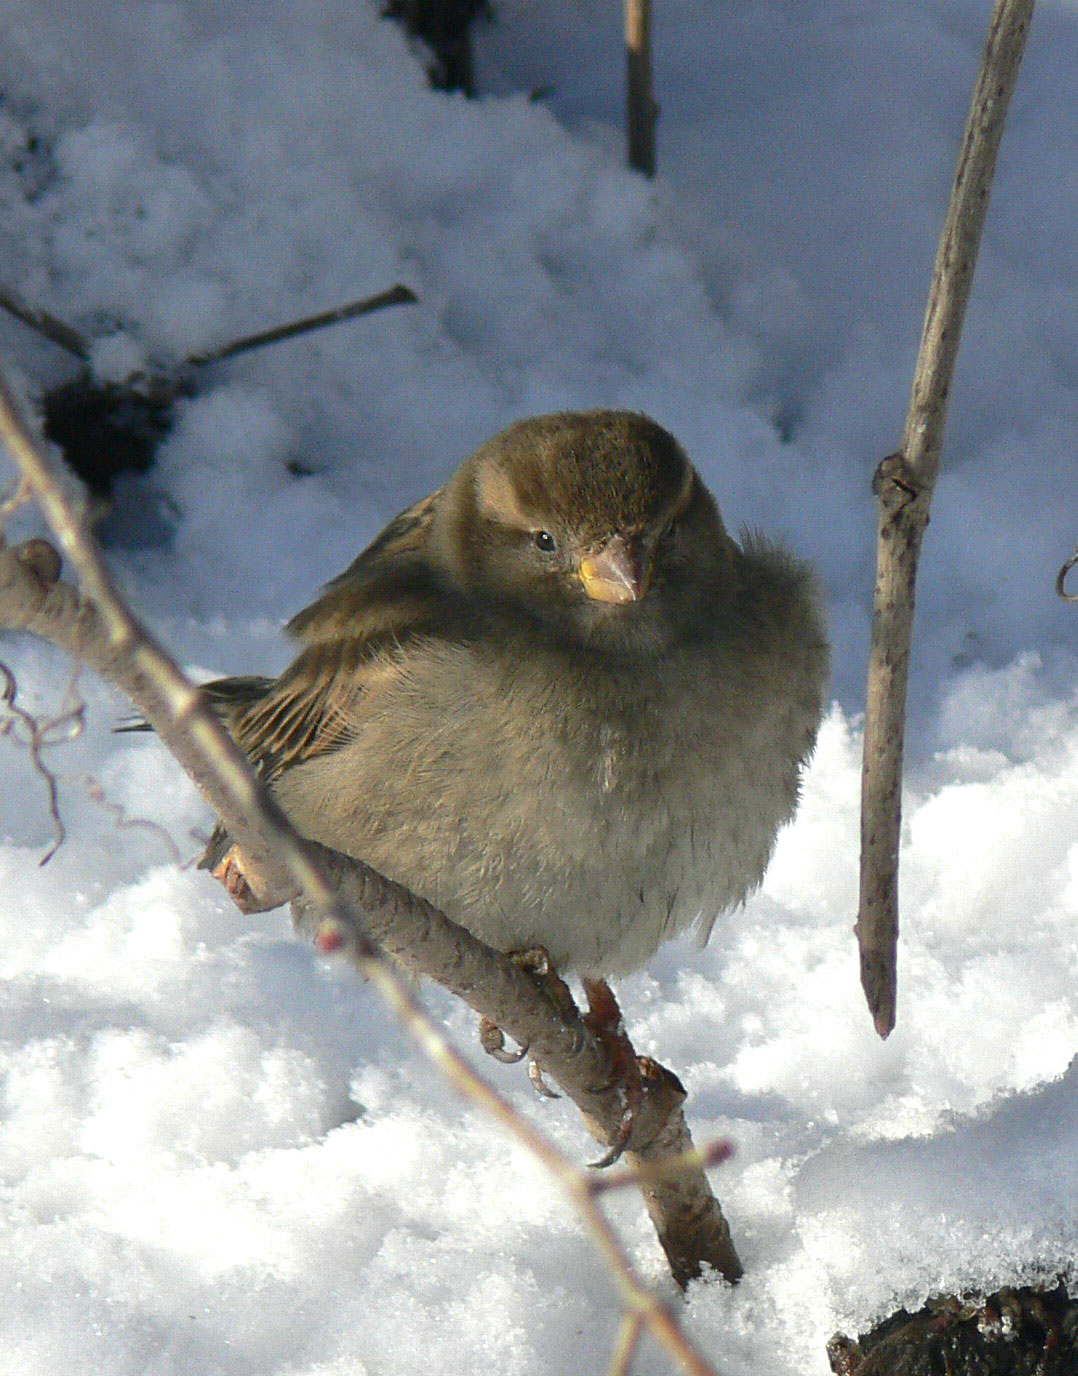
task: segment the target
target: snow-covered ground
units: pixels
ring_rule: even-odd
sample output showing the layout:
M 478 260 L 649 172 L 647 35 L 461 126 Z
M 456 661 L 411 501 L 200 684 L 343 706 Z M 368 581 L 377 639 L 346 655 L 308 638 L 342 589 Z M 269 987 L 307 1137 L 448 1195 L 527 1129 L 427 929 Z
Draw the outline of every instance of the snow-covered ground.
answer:
M 103 371 L 128 358 L 173 359 L 404 280 L 422 301 L 215 366 L 185 403 L 152 477 L 122 490 L 109 552 L 141 609 L 197 671 L 274 670 L 288 654 L 277 628 L 393 514 L 511 418 L 548 409 L 620 404 L 650 411 L 683 439 L 733 524 L 760 524 L 815 558 L 830 590 L 837 696 L 792 826 L 758 897 L 718 923 L 708 949 L 671 945 L 621 991 L 637 1041 L 684 1076 L 697 1140 L 728 1135 L 738 1154 L 715 1175 L 748 1270 L 740 1287 L 694 1286 L 685 1321 L 724 1373 L 825 1373 L 824 1340 L 941 1289 L 1051 1276 L 1074 1265 L 1077 1152 L 1078 703 L 1074 694 L 1076 612 L 1053 596 L 1053 574 L 1075 543 L 1078 432 L 1077 103 L 1078 5 L 1042 0 L 1007 132 L 960 367 L 919 595 L 898 1030 L 879 1043 L 862 1003 L 850 930 L 855 910 L 860 708 L 875 529 L 868 478 L 900 431 L 929 270 L 988 15 L 988 0 L 666 0 L 656 15 L 660 179 L 650 185 L 622 168 L 620 19 L 616 0 L 501 0 L 479 43 L 480 101 L 431 93 L 402 36 L 364 0 L 236 6 L 209 0 L 119 6 L 99 0 L 0 0 L 0 281 L 94 336 Z M 3 924 L 0 1372 L 309 1376 L 603 1371 L 617 1324 L 617 1305 L 588 1239 L 551 1182 L 443 1087 L 361 984 L 292 940 L 285 915 L 247 920 L 139 819 L 158 822 L 186 862 L 211 819 L 156 740 L 110 733 L 123 704 L 86 678 L 87 732 L 53 752 L 69 839 L 41 869 L 51 831 L 42 785 L 11 741 L 0 742 L 0 920 Z M 45 646 L 3 638 L 27 707 L 56 710 L 69 668 Z M 496 1083 L 581 1160 L 593 1149 L 567 1107 L 537 1104 L 521 1070 L 483 1064 Z M 4 319 L 0 350 L 38 390 L 72 373 L 71 360 Z M 637 1201 L 612 1205 L 638 1262 L 660 1285 L 664 1269 Z M 429 1005 L 473 1049 L 472 1018 L 434 990 Z M 668 1369 L 647 1347 L 637 1370 Z

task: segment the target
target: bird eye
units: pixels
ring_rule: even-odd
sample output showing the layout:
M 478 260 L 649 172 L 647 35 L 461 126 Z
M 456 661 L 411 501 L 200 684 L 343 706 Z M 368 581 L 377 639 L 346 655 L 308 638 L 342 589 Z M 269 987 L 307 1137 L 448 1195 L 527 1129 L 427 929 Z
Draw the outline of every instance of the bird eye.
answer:
M 553 535 L 549 532 L 545 530 L 538 530 L 532 533 L 532 539 L 537 549 L 545 553 L 551 553 L 556 551 L 557 547 L 557 543 Z

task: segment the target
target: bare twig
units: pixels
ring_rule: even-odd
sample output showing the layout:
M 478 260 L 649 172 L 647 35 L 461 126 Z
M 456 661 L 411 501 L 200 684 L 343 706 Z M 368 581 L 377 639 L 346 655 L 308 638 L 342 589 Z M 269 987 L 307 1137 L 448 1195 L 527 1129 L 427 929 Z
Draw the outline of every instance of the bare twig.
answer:
M 392 306 L 418 300 L 408 287 L 398 284 L 375 295 L 240 338 L 172 364 L 139 365 L 121 381 L 97 378 L 91 365 L 92 344 L 58 319 L 28 306 L 17 294 L 0 287 L 0 306 L 79 357 L 84 364 L 78 376 L 48 389 L 43 398 L 46 436 L 60 446 L 70 467 L 81 476 L 99 498 L 109 498 L 115 478 L 124 470 L 143 471 L 152 463 L 155 449 L 171 428 L 175 401 L 194 392 L 197 368 L 267 345 Z
M 856 929 L 860 943 L 862 983 L 878 1033 L 886 1038 L 895 1023 L 898 914 L 898 861 L 906 697 L 918 556 L 938 470 L 951 381 L 1008 104 L 1014 88 L 1035 0 L 997 0 L 965 130 L 950 202 L 938 250 L 901 449 L 881 463 L 873 483 L 879 505 L 877 569 L 867 694 L 862 792 L 860 905 Z
M 185 362 L 191 366 L 199 366 L 221 361 L 247 351 L 396 305 L 417 303 L 418 298 L 411 289 L 401 284 L 397 284 L 391 288 L 366 298 L 323 312 L 240 338 L 210 351 L 190 356 Z
M 1055 587 L 1058 596 L 1065 601 L 1073 603 L 1078 602 L 1078 592 L 1070 593 L 1066 591 L 1066 583 L 1067 577 L 1071 570 L 1078 565 L 1078 545 L 1076 545 L 1075 552 L 1061 567 L 1057 575 Z
M 626 0 L 625 29 L 627 64 L 627 134 L 629 166 L 650 178 L 655 177 L 656 167 L 655 129 L 659 110 L 653 92 L 651 26 L 651 0 Z
M 545 1163 L 577 1205 L 614 1276 L 625 1304 L 688 1373 L 714 1376 L 714 1370 L 681 1330 L 671 1309 L 643 1283 L 591 1193 L 588 1176 L 506 1103 L 454 1050 L 374 944 L 371 932 L 391 951 L 412 944 L 420 971 L 433 962 L 432 949 L 448 955 L 449 974 L 426 969 L 487 1014 L 504 1014 L 507 1032 L 538 1047 L 549 1068 L 589 1105 L 591 1126 L 609 1140 L 620 1118 L 621 1095 L 604 1049 L 590 1033 L 554 1009 L 540 987 L 511 961 L 485 947 L 430 906 L 362 864 L 298 838 L 201 697 L 119 598 L 90 535 L 43 450 L 33 440 L 0 376 L 0 431 L 88 591 L 80 597 L 32 547 L 0 548 L 0 624 L 34 631 L 78 656 L 127 694 L 192 776 L 262 876 L 300 902 L 300 916 L 323 950 L 346 949 L 431 1059 L 442 1068 L 456 1089 L 484 1108 Z M 674 1182 L 649 1182 L 642 1188 L 661 1240 L 682 1283 L 711 1266 L 731 1276 L 741 1271 L 716 1201 L 686 1182 L 694 1173 L 679 1171 Z M 675 1092 L 666 1084 L 665 1098 L 676 1100 L 669 1115 L 645 1096 L 629 1159 L 652 1160 L 693 1151 Z M 491 980 L 491 998 L 480 998 L 477 982 Z
M 589 1188 L 596 1195 L 627 1188 L 673 1180 L 701 1169 L 706 1170 L 728 1161 L 734 1154 L 733 1144 L 725 1139 L 718 1139 L 700 1148 L 696 1148 L 681 1156 L 673 1156 L 654 1161 L 643 1162 L 593 1175 L 589 1179 Z
M 643 1323 L 640 1314 L 629 1312 L 624 1317 L 609 1370 L 608 1376 L 629 1376 L 633 1359 L 642 1333 Z
M 185 384 L 184 369 L 221 361 L 241 353 L 399 304 L 417 303 L 418 298 L 408 286 L 396 284 L 392 288 L 338 307 L 245 336 L 203 353 L 189 356 L 180 367 L 175 377 L 152 379 L 167 395 L 175 395 Z M 12 289 L 0 285 L 0 307 L 43 336 L 84 362 L 90 361 L 91 344 L 80 332 L 48 312 L 32 307 Z
M 89 342 L 78 331 L 48 312 L 32 307 L 12 289 L 0 286 L 0 307 L 47 339 L 82 361 L 88 360 L 90 351 Z
M 83 788 L 92 801 L 111 816 L 117 829 L 141 830 L 155 837 L 165 849 L 171 862 L 181 868 L 184 862 L 176 842 L 165 827 L 149 818 L 129 815 L 125 807 L 114 799 L 110 799 L 100 781 L 90 774 L 82 774 L 73 781 Z M 193 857 L 186 863 L 194 865 Z
M 7 665 L 0 663 L 0 699 L 8 713 L 7 721 L 0 720 L 0 735 L 16 736 L 16 728 L 21 726 L 25 734 L 25 743 L 34 769 L 44 780 L 50 818 L 53 824 L 53 838 L 38 864 L 43 866 L 56 854 L 66 840 L 66 829 L 60 812 L 57 774 L 45 764 L 41 751 L 46 745 L 55 743 L 58 733 L 73 728 L 65 738 L 70 738 L 82 728 L 83 714 L 81 707 L 63 715 L 42 721 L 17 703 L 17 680 Z

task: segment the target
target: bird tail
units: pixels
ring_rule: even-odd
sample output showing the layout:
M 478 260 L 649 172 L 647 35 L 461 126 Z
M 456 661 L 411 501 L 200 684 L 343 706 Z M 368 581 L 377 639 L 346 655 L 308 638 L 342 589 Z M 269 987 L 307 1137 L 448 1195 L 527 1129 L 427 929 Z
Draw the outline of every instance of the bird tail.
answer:
M 274 679 L 257 676 L 238 676 L 218 679 L 200 685 L 212 708 L 226 726 L 230 727 L 235 718 L 262 698 L 273 685 Z M 213 871 L 231 846 L 231 837 L 219 822 L 199 862 L 199 868 Z M 151 725 L 139 716 L 124 717 L 113 729 L 116 734 L 152 731 Z

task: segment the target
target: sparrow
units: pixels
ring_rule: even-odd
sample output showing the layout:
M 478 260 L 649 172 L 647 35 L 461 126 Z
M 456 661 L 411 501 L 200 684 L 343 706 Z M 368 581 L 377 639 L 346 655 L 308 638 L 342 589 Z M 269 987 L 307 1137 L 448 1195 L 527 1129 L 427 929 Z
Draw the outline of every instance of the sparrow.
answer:
M 674 437 L 643 413 L 598 410 L 522 419 L 485 444 L 440 489 L 403 512 L 287 628 L 299 652 L 280 677 L 233 677 L 203 685 L 212 702 L 301 835 L 366 862 L 421 895 L 486 943 L 505 953 L 542 947 L 555 969 L 596 982 L 643 967 L 661 943 L 695 926 L 705 941 L 717 916 L 746 899 L 762 880 L 780 828 L 792 818 L 823 710 L 830 661 L 819 592 L 808 566 L 778 544 L 749 531 L 734 541 L 692 463 Z M 219 872 L 229 864 L 231 840 L 219 827 L 202 862 Z

